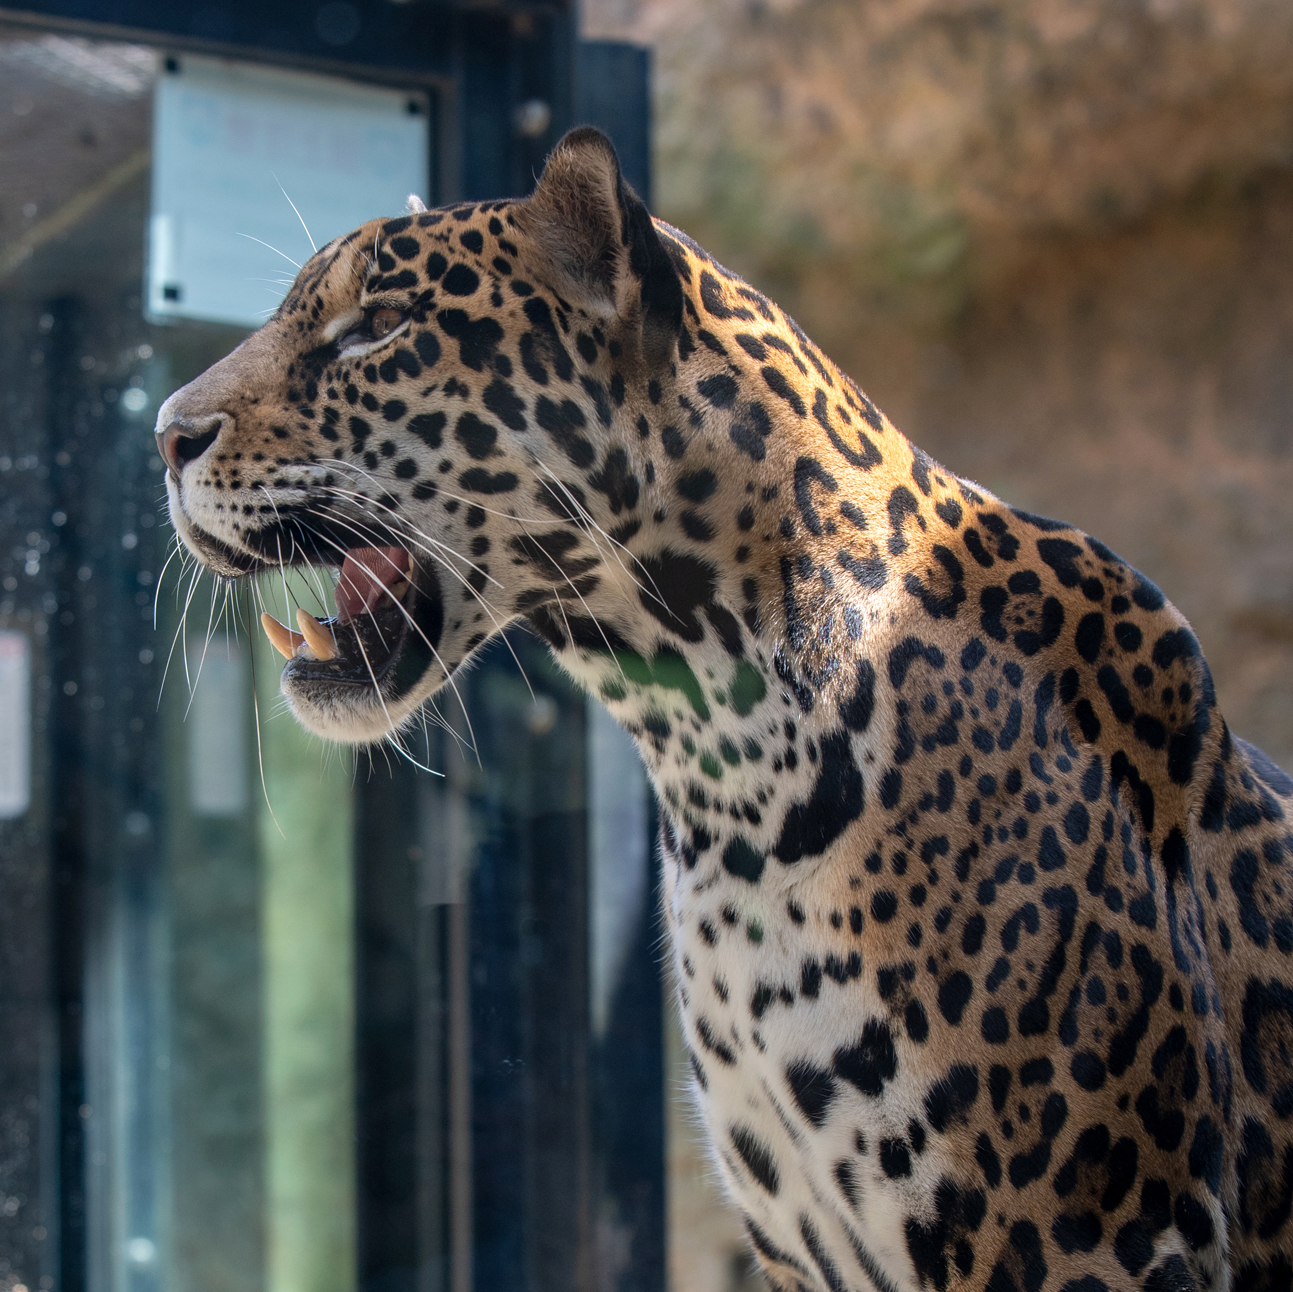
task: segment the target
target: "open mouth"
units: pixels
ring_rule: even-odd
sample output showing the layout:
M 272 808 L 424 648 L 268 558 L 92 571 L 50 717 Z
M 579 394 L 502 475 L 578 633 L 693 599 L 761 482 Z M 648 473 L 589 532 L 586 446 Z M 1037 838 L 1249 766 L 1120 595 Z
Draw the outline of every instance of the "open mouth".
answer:
M 435 564 L 415 558 L 416 547 L 395 530 L 367 520 L 323 516 L 303 510 L 279 516 L 276 524 L 245 533 L 236 549 L 183 518 L 178 523 L 185 543 L 203 564 L 222 577 L 237 579 L 300 566 L 335 577 L 336 615 L 321 618 L 297 609 L 295 627 L 288 627 L 266 614 L 261 623 L 274 647 L 286 658 L 280 686 L 298 720 L 318 735 L 352 744 L 380 740 L 411 717 L 439 665 L 438 654 L 444 627 L 445 606 Z
M 399 546 L 360 546 L 344 552 L 335 591 L 337 615 L 321 619 L 298 608 L 295 631 L 265 613 L 261 623 L 273 646 L 288 660 L 283 671 L 283 685 L 293 691 L 358 687 L 387 701 L 399 699 L 422 679 L 434 656 L 442 626 L 442 606 L 434 573 L 419 569 L 409 551 Z
M 402 547 L 358 547 L 345 553 L 335 593 L 338 613 L 323 620 L 299 608 L 296 613 L 299 631 L 291 630 L 265 612 L 261 622 L 272 644 L 287 660 L 293 675 L 304 679 L 313 676 L 370 685 L 378 684 L 395 657 L 413 618 L 409 601 L 414 588 L 412 555 Z

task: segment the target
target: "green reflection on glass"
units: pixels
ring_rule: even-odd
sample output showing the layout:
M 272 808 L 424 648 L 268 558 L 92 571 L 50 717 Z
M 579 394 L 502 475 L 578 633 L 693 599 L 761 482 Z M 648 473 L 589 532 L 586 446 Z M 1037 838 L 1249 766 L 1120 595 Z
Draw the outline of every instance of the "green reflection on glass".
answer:
M 354 1292 L 356 1272 L 353 1050 L 354 1046 L 351 756 L 306 734 L 285 711 L 277 686 L 282 660 L 261 637 L 255 659 L 265 783 L 258 819 L 262 869 L 266 1235 L 266 1292 Z

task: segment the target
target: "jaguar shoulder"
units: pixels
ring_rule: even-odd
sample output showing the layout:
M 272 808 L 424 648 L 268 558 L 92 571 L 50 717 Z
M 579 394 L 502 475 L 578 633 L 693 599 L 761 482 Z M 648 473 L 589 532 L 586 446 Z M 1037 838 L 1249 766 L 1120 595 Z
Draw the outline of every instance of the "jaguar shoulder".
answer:
M 373 742 L 403 724 L 507 623 L 523 618 L 636 738 L 663 805 L 665 890 L 680 1007 L 714 1153 L 770 1282 L 783 1290 L 970 1288 L 1001 1292 L 1290 1288 L 1293 1283 L 1293 929 L 1289 777 L 1226 729 L 1195 635 L 1154 585 L 1085 533 L 1011 508 L 916 450 L 783 312 L 645 209 L 623 181 L 608 141 L 583 129 L 558 145 L 533 196 L 373 221 L 315 254 L 268 325 L 164 405 L 157 424 L 175 526 L 194 554 L 220 574 L 236 577 L 287 562 L 340 567 L 337 617 L 272 631 L 287 656 L 282 691 L 306 727 L 337 740 Z

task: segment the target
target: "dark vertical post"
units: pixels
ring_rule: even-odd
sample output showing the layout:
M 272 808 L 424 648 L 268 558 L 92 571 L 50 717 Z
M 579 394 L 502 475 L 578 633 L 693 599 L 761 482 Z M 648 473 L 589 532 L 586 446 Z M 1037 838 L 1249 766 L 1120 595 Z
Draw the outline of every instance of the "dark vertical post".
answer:
M 378 754 L 356 796 L 355 907 L 356 929 L 356 1015 L 357 1183 L 360 1292 L 416 1292 L 418 1256 L 418 1178 L 417 1021 L 420 993 L 426 990 L 418 975 L 418 913 L 416 901 L 417 791 L 414 768 L 397 759 L 389 765 Z
M 550 149 L 573 123 L 574 21 L 571 12 L 560 10 L 551 12 L 519 15 L 513 19 L 511 95 L 513 104 L 542 103 L 548 105 L 549 115 L 547 126 L 541 133 L 530 135 L 514 129 L 513 174 L 508 192 L 521 195 L 531 192 Z
M 531 1119 L 531 1267 L 535 1292 L 592 1292 L 592 1185 L 588 1075 L 589 993 L 588 982 L 587 837 L 585 805 L 574 797 L 582 789 L 584 756 L 583 697 L 577 693 L 561 697 L 561 716 L 548 748 L 535 748 L 534 814 L 529 825 L 529 910 L 531 945 L 525 1004 L 532 1028 L 529 1044 Z
M 54 627 L 51 633 L 50 670 L 52 684 L 50 742 L 51 861 L 54 883 L 53 916 L 54 986 L 57 1014 L 59 1237 L 58 1287 L 61 1292 L 83 1292 L 87 1285 L 86 1096 L 84 1053 L 84 984 L 87 870 L 85 751 L 81 707 L 75 695 L 83 672 L 75 604 L 69 604 L 74 623 Z M 47 303 L 46 313 L 52 321 L 44 365 L 48 380 L 47 459 L 50 463 L 54 504 L 68 517 L 55 558 L 59 584 L 75 590 L 75 571 L 80 568 L 89 526 L 80 509 L 83 463 L 71 458 L 69 446 L 74 442 L 75 406 L 82 380 L 75 361 L 83 333 L 83 307 L 76 301 L 65 298 Z
M 649 891 L 608 1015 L 608 1028 L 590 1054 L 593 1141 L 603 1213 L 609 1217 L 616 1233 L 632 1235 L 628 1260 L 603 1252 L 605 1288 L 618 1292 L 663 1292 L 666 1282 L 665 1183 L 665 1100 L 663 1046 L 663 989 L 660 944 L 659 874 L 655 846 L 657 820 L 653 809 L 650 820 Z M 601 128 L 615 143 L 625 177 L 649 206 L 652 199 L 650 133 L 650 54 L 646 49 L 619 42 L 583 41 L 577 45 L 575 68 L 575 122 Z
M 576 47 L 574 113 L 575 124 L 595 125 L 611 138 L 619 154 L 623 175 L 649 207 L 652 201 L 650 73 L 650 51 L 627 43 L 604 41 L 580 41 Z
M 522 1287 L 540 1292 L 587 1292 L 591 1287 L 591 1171 L 587 1056 L 588 1018 L 587 869 L 584 700 L 532 638 L 515 633 L 511 643 L 538 697 L 531 696 L 505 643 L 497 643 L 474 676 L 469 704 L 483 762 L 489 771 L 474 802 L 479 844 L 470 889 L 476 1269 L 477 1288 Z
M 458 196 L 467 201 L 522 196 L 532 190 L 547 153 L 573 120 L 574 18 L 564 10 L 551 12 L 535 10 L 516 13 L 465 13 L 457 17 L 455 63 L 460 166 Z M 529 102 L 547 105 L 547 126 L 535 133 L 526 132 L 515 111 Z
M 57 1278 L 59 1207 L 57 1184 L 57 1023 L 53 993 L 55 932 L 49 835 L 49 651 L 50 607 L 56 599 L 59 527 L 51 521 L 50 448 L 43 434 L 49 386 L 31 356 L 45 360 L 47 339 L 38 335 L 38 307 L 7 292 L 0 302 L 0 355 L 7 370 L 32 374 L 6 381 L 0 389 L 0 464 L 3 468 L 0 527 L 8 539 L 0 553 L 0 627 L 25 640 L 30 666 L 30 803 L 21 814 L 0 822 L 0 1032 L 10 1040 L 0 1071 L 0 1191 L 18 1203 L 0 1218 L 0 1249 L 9 1259 L 8 1277 L 34 1288 L 43 1277 Z
M 649 887 L 608 1015 L 608 1026 L 590 1055 L 594 1152 L 603 1211 L 613 1222 L 615 1232 L 631 1236 L 627 1261 L 618 1252 L 602 1254 L 606 1280 L 597 1292 L 664 1292 L 666 1285 L 664 1024 L 661 938 L 663 933 L 656 845 L 658 820 L 653 797 L 649 819 Z

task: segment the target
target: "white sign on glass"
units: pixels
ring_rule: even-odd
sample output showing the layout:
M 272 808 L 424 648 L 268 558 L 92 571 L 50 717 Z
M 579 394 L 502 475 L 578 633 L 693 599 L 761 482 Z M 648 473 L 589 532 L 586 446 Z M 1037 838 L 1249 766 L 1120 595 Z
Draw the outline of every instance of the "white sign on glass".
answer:
M 248 747 L 249 728 L 245 698 L 249 692 L 248 661 L 240 643 L 234 639 L 216 638 L 206 641 L 194 638 L 188 644 L 189 667 L 194 671 L 192 696 L 186 718 L 190 807 L 196 815 L 215 817 L 241 817 L 248 805 L 249 758 Z
M 258 327 L 270 316 L 311 250 L 375 217 L 403 214 L 409 194 L 427 198 L 430 148 L 428 103 L 425 95 L 358 84 L 338 78 L 186 55 L 167 60 L 156 84 L 153 135 L 152 201 L 148 255 L 147 310 L 156 321 L 179 317 Z
M 31 674 L 30 651 L 27 635 L 19 632 L 1 631 L 0 636 L 0 820 L 20 817 L 29 808 L 31 797 Z

